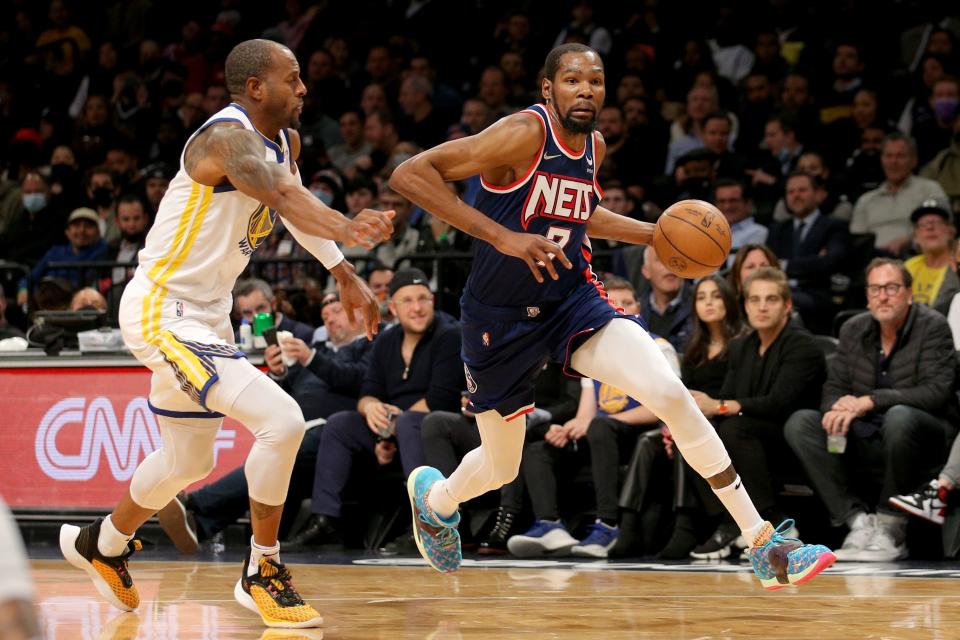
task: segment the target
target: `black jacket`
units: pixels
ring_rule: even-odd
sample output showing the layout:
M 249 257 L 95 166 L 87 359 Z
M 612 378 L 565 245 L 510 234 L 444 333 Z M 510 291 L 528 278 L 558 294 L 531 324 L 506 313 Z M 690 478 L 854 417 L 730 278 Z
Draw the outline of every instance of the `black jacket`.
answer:
M 826 413 L 842 395 L 872 395 L 876 407 L 874 412 L 882 414 L 895 405 L 906 405 L 955 422 L 958 416 L 955 389 L 957 358 L 949 325 L 941 314 L 920 304 L 913 304 L 902 328 L 888 366 L 888 375 L 892 389 L 876 389 L 876 370 L 881 342 L 879 324 L 868 311 L 855 316 L 841 326 L 836 357 L 832 360 L 823 393 L 821 408 Z
M 806 291 L 816 291 L 825 293 L 829 291 L 831 275 L 842 271 L 844 258 L 849 246 L 849 229 L 848 222 L 821 214 L 808 231 L 800 244 L 798 253 L 794 256 L 794 219 L 773 223 L 766 242 L 778 258 L 787 260 L 786 274 L 788 278 L 797 280 L 797 288 Z
M 449 315 L 438 311 L 433 322 L 415 348 L 409 367 L 404 364 L 401 351 L 404 334 L 403 329 L 398 323 L 382 333 L 375 341 L 371 360 L 363 380 L 360 396 L 371 396 L 405 410 L 424 397 L 430 411 L 460 411 L 460 393 L 465 387 L 465 380 L 460 352 L 461 348 L 461 335 L 459 323 Z
M 335 412 L 355 409 L 365 373 L 372 355 L 373 344 L 363 336 L 334 352 L 322 343 L 314 343 L 315 355 L 305 368 L 297 363 L 290 367 L 286 376 L 279 380 L 280 385 L 296 400 L 307 420 L 327 417 Z
M 720 398 L 739 401 L 744 416 L 783 423 L 794 411 L 805 408 L 814 409 L 818 406 L 826 373 L 825 358 L 809 333 L 788 324 L 762 357 L 758 353 L 760 342 L 756 332 L 732 340 L 729 346 L 729 365 Z

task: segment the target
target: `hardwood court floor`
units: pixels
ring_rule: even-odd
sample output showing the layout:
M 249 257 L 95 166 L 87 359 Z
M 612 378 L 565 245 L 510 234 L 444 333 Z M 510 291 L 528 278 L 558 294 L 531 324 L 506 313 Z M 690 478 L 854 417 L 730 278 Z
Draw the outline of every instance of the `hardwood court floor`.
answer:
M 952 579 L 824 574 L 804 587 L 766 593 L 749 573 L 722 569 L 711 573 L 681 571 L 629 571 L 602 564 L 562 568 L 467 567 L 448 577 L 421 566 L 340 566 L 309 564 L 290 565 L 300 592 L 325 616 L 325 627 L 316 631 L 265 630 L 253 615 L 234 602 L 231 592 L 239 570 L 238 563 L 137 561 L 130 566 L 143 600 L 138 613 L 119 613 L 97 597 L 86 575 L 57 560 L 36 560 L 32 562 L 45 638 L 71 640 L 132 640 L 136 638 L 172 640 L 294 639 L 402 640 L 407 639 L 452 640 L 520 638 L 543 639 L 575 639 L 672 638 L 694 640 L 745 638 L 808 638 L 943 639 L 960 638 L 960 580 Z

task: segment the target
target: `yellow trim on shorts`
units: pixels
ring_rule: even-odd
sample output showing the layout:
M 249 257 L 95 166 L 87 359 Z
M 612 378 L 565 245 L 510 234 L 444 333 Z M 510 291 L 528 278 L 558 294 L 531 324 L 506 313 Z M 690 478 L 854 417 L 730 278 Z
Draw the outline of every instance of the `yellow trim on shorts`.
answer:
M 190 383 L 199 393 L 214 374 L 197 355 L 180 343 L 176 337 L 169 331 L 163 331 L 154 338 L 154 343 L 163 353 L 166 358 L 177 366 Z

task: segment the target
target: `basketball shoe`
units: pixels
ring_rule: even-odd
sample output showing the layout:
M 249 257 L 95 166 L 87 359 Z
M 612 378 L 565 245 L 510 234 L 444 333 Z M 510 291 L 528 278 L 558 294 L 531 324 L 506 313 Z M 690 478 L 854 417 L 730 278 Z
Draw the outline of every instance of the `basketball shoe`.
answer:
M 413 522 L 413 533 L 418 550 L 431 567 L 443 573 L 450 573 L 459 569 L 462 559 L 460 535 L 456 528 L 460 521 L 460 513 L 456 512 L 446 520 L 434 513 L 427 500 L 431 487 L 444 477 L 436 468 L 421 466 L 411 472 L 407 481 L 408 494 L 410 499 Z
M 525 558 L 549 555 L 560 556 L 567 555 L 579 542 L 566 529 L 562 522 L 550 520 L 536 520 L 529 530 L 522 534 L 511 536 L 507 542 L 507 547 L 510 553 L 519 558 Z
M 241 605 L 259 615 L 266 626 L 271 627 L 293 629 L 317 627 L 323 625 L 323 617 L 310 605 L 305 603 L 293 585 L 291 576 L 285 565 L 265 557 L 260 559 L 257 573 L 248 576 L 250 557 L 249 550 L 244 562 L 242 576 L 235 586 L 234 593 L 235 598 Z
M 98 548 L 98 539 L 103 518 L 99 518 L 92 524 L 82 527 L 65 524 L 61 526 L 59 542 L 62 554 L 67 561 L 74 566 L 85 571 L 91 578 L 97 591 L 111 604 L 120 610 L 129 611 L 136 609 L 140 602 L 139 595 L 127 568 L 127 562 L 130 556 L 142 548 L 141 540 L 135 539 L 130 541 L 125 552 L 118 556 L 108 557 L 101 554 Z
M 789 584 L 800 585 L 810 580 L 836 561 L 836 557 L 832 551 L 823 545 L 807 545 L 795 538 L 789 538 L 782 535 L 793 527 L 794 521 L 788 518 L 775 529 L 769 522 L 765 522 L 763 528 L 756 538 L 748 554 L 754 571 L 764 588 L 771 590 L 780 589 Z
M 891 505 L 901 510 L 929 521 L 943 526 L 949 502 L 949 491 L 941 485 L 938 479 L 934 479 L 921 487 L 912 494 L 895 495 L 888 499 Z

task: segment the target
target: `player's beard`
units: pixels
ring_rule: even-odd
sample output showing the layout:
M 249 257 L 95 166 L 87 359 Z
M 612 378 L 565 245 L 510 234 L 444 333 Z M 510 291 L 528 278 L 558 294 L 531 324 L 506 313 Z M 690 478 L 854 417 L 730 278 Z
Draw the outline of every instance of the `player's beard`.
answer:
M 588 121 L 578 120 L 572 117 L 573 106 L 564 114 L 560 114 L 556 94 L 553 92 L 552 100 L 557 109 L 557 113 L 560 118 L 561 125 L 567 130 L 575 134 L 586 134 L 590 133 L 596 128 L 597 116 L 595 111 L 593 118 Z

